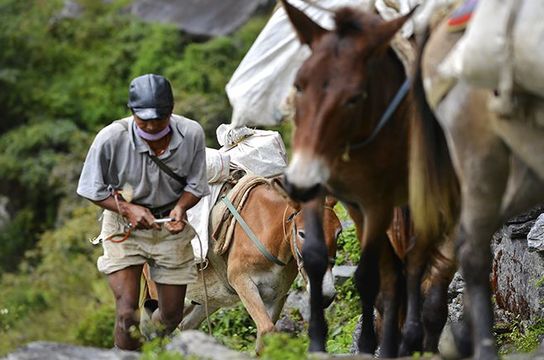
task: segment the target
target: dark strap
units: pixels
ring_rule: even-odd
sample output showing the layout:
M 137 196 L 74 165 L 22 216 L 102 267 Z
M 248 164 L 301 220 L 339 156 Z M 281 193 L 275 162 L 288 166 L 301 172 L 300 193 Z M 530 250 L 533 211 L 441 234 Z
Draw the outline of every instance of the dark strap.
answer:
M 177 181 L 184 187 L 186 184 L 186 178 L 180 176 L 176 174 L 163 162 L 156 156 L 149 153 L 147 153 L 149 157 L 154 163 L 158 165 L 159 168 L 171 177 Z M 119 124 L 123 127 L 125 131 L 128 131 L 128 121 L 125 119 L 120 119 L 122 120 L 117 120 L 113 122 Z
M 378 134 L 387 123 L 391 119 L 393 114 L 409 91 L 410 87 L 410 80 L 408 77 L 401 86 L 386 110 L 382 115 L 377 125 L 374 130 L 369 137 L 359 142 L 349 145 L 349 149 L 357 149 L 366 145 L 373 141 Z
M 147 153 L 147 154 L 152 161 L 163 171 L 171 177 L 177 181 L 183 186 L 187 185 L 186 184 L 186 178 L 180 176 L 175 173 L 163 162 L 156 156 L 149 153 Z

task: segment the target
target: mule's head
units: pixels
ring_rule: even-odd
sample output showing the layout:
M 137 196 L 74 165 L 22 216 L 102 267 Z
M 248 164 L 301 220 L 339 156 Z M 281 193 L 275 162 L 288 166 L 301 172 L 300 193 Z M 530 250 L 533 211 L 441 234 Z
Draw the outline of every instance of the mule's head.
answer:
M 323 230 L 329 261 L 329 265 L 323 279 L 323 288 L 322 286 L 325 307 L 329 307 L 336 295 L 336 290 L 334 286 L 334 277 L 332 273 L 332 269 L 336 255 L 337 245 L 338 238 L 342 230 L 342 226 L 339 219 L 333 209 L 337 201 L 335 198 L 327 197 L 325 203 L 323 215 Z M 302 216 L 297 216 L 295 220 L 296 230 L 296 235 L 295 242 L 291 244 L 293 255 L 296 257 L 298 265 L 303 264 L 302 253 L 302 247 L 306 237 Z M 308 293 L 310 292 L 310 287 L 304 266 L 300 270 L 305 281 Z
M 285 177 L 285 186 L 290 195 L 297 200 L 306 201 L 318 193 L 320 186 L 328 181 L 331 174 L 331 165 L 339 159 L 351 141 L 361 140 L 369 136 L 373 130 L 382 109 L 386 106 L 384 98 L 397 89 L 380 82 L 386 69 L 380 67 L 379 59 L 385 56 L 391 39 L 408 18 L 409 15 L 390 21 L 383 21 L 379 16 L 349 8 L 342 8 L 336 11 L 335 16 L 336 28 L 331 31 L 324 29 L 299 10 L 283 0 L 281 0 L 301 42 L 309 46 L 312 53 L 298 71 L 294 85 L 296 89 L 295 111 L 295 125 L 293 141 L 293 155 Z M 373 87 L 371 92 L 369 86 L 371 82 Z

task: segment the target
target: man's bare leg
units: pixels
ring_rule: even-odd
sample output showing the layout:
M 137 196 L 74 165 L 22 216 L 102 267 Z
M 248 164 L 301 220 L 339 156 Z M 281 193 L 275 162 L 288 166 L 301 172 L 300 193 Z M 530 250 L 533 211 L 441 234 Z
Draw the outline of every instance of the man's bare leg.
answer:
M 153 322 L 160 325 L 162 335 L 170 334 L 179 324 L 182 320 L 183 314 L 184 301 L 187 287 L 186 285 L 170 285 L 157 283 L 158 299 L 158 309 L 154 311 L 152 318 Z
M 135 265 L 115 272 L 108 275 L 108 281 L 114 295 L 116 303 L 116 317 L 114 334 L 115 344 L 118 348 L 128 350 L 136 350 L 141 346 L 140 339 L 131 335 L 131 331 L 138 328 L 138 306 L 140 287 L 140 281 L 143 265 Z

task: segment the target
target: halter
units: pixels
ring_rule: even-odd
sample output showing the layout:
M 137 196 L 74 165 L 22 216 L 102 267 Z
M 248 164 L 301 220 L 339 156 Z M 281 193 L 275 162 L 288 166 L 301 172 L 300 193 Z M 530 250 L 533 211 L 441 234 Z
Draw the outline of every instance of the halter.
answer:
M 303 271 L 304 265 L 303 257 L 298 245 L 299 245 L 298 238 L 296 223 L 294 220 L 300 213 L 302 211 L 298 210 L 293 213 L 287 217 L 283 223 L 284 231 L 284 240 L 286 240 L 288 236 L 285 226 L 287 223 L 292 222 L 292 232 L 289 243 L 297 265 L 297 269 L 298 273 L 302 276 L 305 282 L 308 283 L 308 279 L 306 273 Z M 330 265 L 335 265 L 335 257 L 329 257 L 328 261 Z M 329 206 L 324 206 L 323 208 L 334 212 L 333 208 Z M 288 207 L 288 205 L 284 212 L 284 220 Z
M 401 102 L 407 94 L 409 90 L 411 81 L 408 77 L 406 79 L 399 89 L 381 117 L 377 125 L 374 129 L 370 136 L 363 140 L 355 143 L 351 144 L 347 142 L 344 152 L 342 155 L 342 160 L 346 162 L 350 160 L 349 152 L 352 150 L 358 149 L 367 145 L 373 141 L 379 133 L 392 118 L 393 113 L 396 111 Z

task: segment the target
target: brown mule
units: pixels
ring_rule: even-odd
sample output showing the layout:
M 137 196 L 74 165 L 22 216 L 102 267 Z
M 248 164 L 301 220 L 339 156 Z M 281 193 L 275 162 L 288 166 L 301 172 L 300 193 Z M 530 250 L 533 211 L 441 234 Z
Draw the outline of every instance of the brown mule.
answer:
M 301 201 L 313 199 L 304 207 L 307 236 L 302 252 L 312 287 L 311 300 L 312 315 L 309 328 L 310 351 L 324 351 L 327 330 L 319 286 L 326 268 L 326 254 L 319 222 L 321 214 L 321 197 L 325 189 L 348 205 L 350 214 L 356 224 L 361 244 L 361 260 L 354 277 L 361 297 L 363 326 L 359 344 L 360 351 L 373 354 L 377 346 L 374 325 L 374 304 L 379 291 L 383 302 L 383 328 L 380 339 L 381 357 L 395 357 L 399 353 L 405 355 L 417 350 L 436 351 L 439 335 L 447 317 L 446 298 L 447 286 L 455 271 L 454 262 L 442 262 L 441 276 L 436 277 L 427 300 L 428 313 L 437 315 L 421 318 L 421 279 L 443 239 L 443 229 L 447 224 L 456 205 L 449 202 L 450 198 L 439 198 L 439 211 L 429 212 L 426 226 L 417 228 L 417 240 L 410 245 L 403 264 L 385 234 L 393 219 L 394 207 L 408 205 L 409 171 L 409 160 L 412 142 L 411 133 L 413 111 L 411 95 L 407 94 L 382 128 L 379 124 L 390 103 L 406 81 L 404 66 L 388 44 L 410 15 L 390 21 L 384 21 L 376 15 L 346 8 L 335 11 L 336 28 L 331 31 L 325 30 L 303 13 L 284 0 L 282 2 L 302 44 L 308 45 L 313 52 L 299 70 L 295 82 L 297 92 L 295 102 L 296 109 L 292 160 L 285 174 L 285 186 L 291 196 Z M 406 273 L 407 311 L 399 350 L 399 311 L 403 302 L 404 281 L 402 275 L 403 269 Z M 444 185 L 456 188 L 456 181 Z
M 235 228 L 233 238 L 225 255 L 226 267 L 219 269 L 210 264 L 203 272 L 207 288 L 208 300 L 204 299 L 204 290 L 200 275 L 197 283 L 188 285 L 186 298 L 193 301 L 185 306 L 183 319 L 180 325 L 181 330 L 196 328 L 206 317 L 204 305 L 207 300 L 210 314 L 220 308 L 236 305 L 241 301 L 256 324 L 257 329 L 256 352 L 260 353 L 263 348 L 263 335 L 274 330 L 290 288 L 299 271 L 305 276 L 301 252 L 305 237 L 305 227 L 300 208 L 282 195 L 271 186 L 265 184 L 253 188 L 240 214 L 268 251 L 286 265 L 280 266 L 267 259 L 250 239 L 238 222 Z M 336 253 L 336 242 L 342 228 L 340 222 L 333 209 L 336 199 L 328 198 L 324 206 L 322 221 L 328 261 L 327 280 L 322 288 L 326 295 L 328 305 L 334 299 L 335 293 L 331 269 Z M 149 292 L 152 299 L 157 297 L 154 283 L 148 280 Z M 222 279 L 226 279 L 235 292 L 231 291 Z

